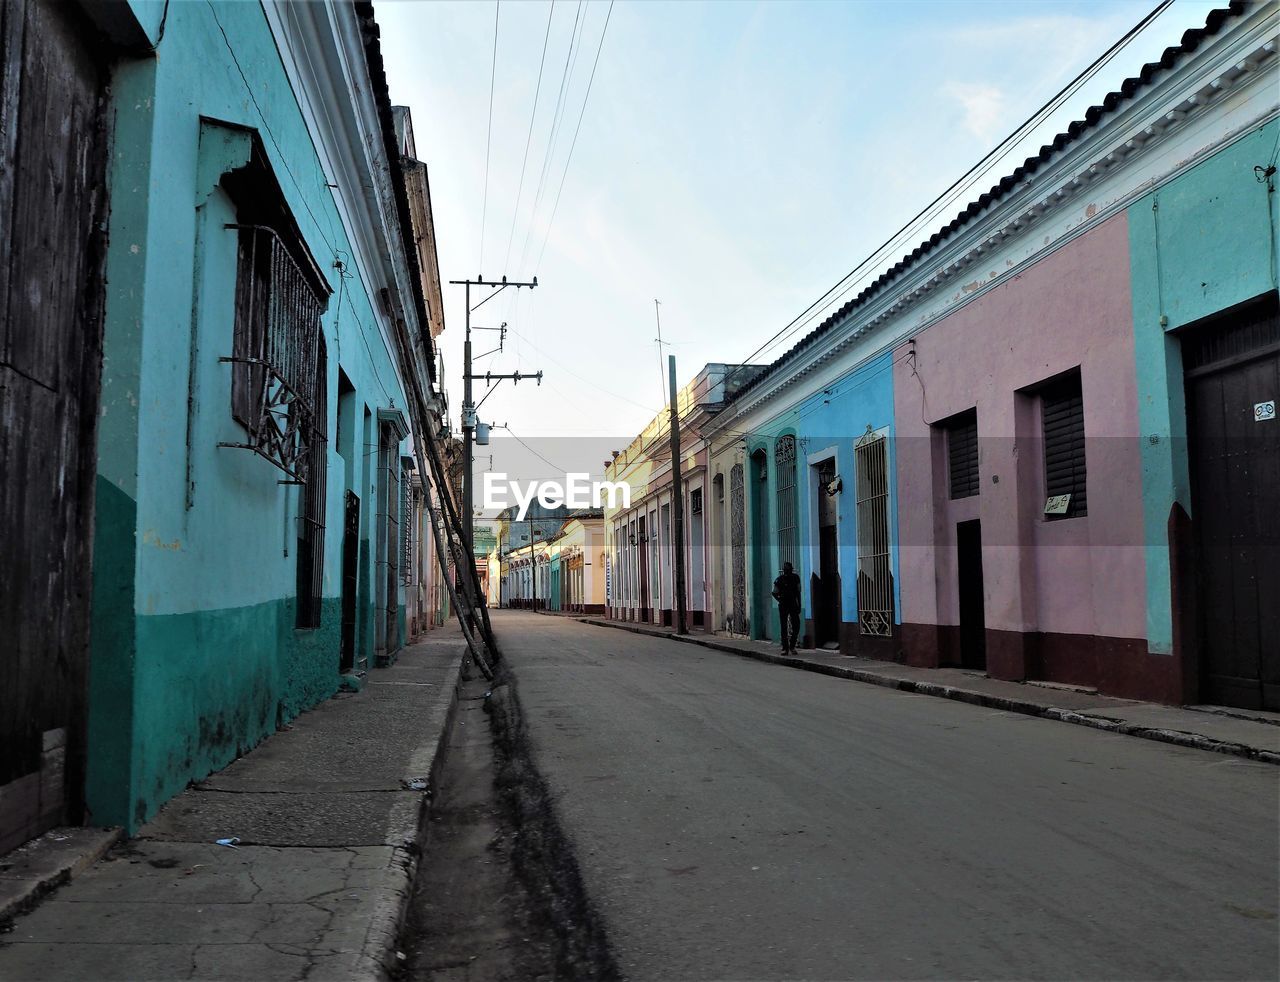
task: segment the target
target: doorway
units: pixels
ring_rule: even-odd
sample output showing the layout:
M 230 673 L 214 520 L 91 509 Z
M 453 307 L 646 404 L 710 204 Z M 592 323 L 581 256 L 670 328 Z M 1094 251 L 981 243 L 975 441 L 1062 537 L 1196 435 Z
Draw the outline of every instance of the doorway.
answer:
M 1280 392 L 1280 319 L 1275 292 L 1241 306 L 1189 333 L 1182 342 L 1187 404 L 1187 426 L 1193 526 L 1196 542 L 1199 652 L 1201 658 L 1202 700 L 1241 708 L 1280 711 L 1280 605 L 1275 604 L 1274 575 L 1280 560 L 1280 543 L 1275 524 L 1275 505 L 1280 499 L 1280 427 L 1275 408 Z
M 965 668 L 986 670 L 985 632 L 985 616 L 981 524 L 979 519 L 957 523 L 956 529 L 959 613 L 960 665 Z
M 355 652 L 360 518 L 360 499 L 354 492 L 347 490 L 345 496 L 344 527 L 342 553 L 341 592 L 341 636 L 339 669 L 341 673 L 349 673 L 355 666 Z
M 0 855 L 54 825 L 80 822 L 83 813 L 92 564 L 132 553 L 133 542 L 99 540 L 95 557 L 93 539 L 102 339 L 103 267 L 107 217 L 105 167 L 108 151 L 102 107 L 105 100 L 104 44 L 77 4 L 37 0 L 10 0 L 0 5 L 0 221 L 5 246 L 0 261 L 0 477 L 0 669 Z M 103 479 L 96 506 L 105 530 L 135 507 L 122 491 Z
M 751 619 L 751 636 L 758 639 L 771 639 L 772 602 L 771 597 L 773 578 L 771 555 L 771 538 L 769 530 L 769 490 L 767 458 L 762 449 L 751 455 L 751 480 L 752 484 L 751 507 L 752 512 L 751 551 L 753 566 L 753 587 Z
M 649 574 L 648 549 L 646 530 L 646 519 L 643 515 L 638 518 L 639 590 L 639 608 L 638 619 L 643 622 L 649 622 Z
M 818 526 L 818 562 L 812 585 L 815 644 L 821 648 L 838 648 L 840 641 L 840 627 L 842 615 L 838 533 L 838 493 L 835 487 L 835 459 L 829 458 L 820 462 L 813 470 L 816 476 L 816 513 Z

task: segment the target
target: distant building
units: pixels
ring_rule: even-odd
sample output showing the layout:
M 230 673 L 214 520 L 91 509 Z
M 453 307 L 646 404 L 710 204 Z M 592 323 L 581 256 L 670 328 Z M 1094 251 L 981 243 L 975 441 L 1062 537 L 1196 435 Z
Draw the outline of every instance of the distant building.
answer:
M 676 544 L 674 535 L 669 410 L 660 411 L 637 438 L 606 466 L 605 481 L 626 483 L 630 488 L 629 504 L 619 497 L 605 506 L 608 596 L 605 601 L 610 618 L 672 625 L 675 611 L 675 548 L 683 549 L 685 556 L 686 607 L 692 627 L 708 625 L 709 598 L 706 572 L 711 551 L 704 524 L 708 443 L 703 438 L 703 427 L 723 406 L 728 398 L 765 366 L 714 363 L 706 365 L 676 396 L 681 430 L 681 464 L 685 530 L 684 543 Z

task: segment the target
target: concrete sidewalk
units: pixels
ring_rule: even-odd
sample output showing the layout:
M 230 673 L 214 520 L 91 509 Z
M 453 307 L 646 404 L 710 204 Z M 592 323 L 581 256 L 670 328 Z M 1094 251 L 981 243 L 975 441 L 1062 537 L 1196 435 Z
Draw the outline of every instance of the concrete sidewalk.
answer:
M 1103 696 L 1086 689 L 1028 682 L 994 680 L 979 671 L 951 668 L 927 669 L 845 655 L 830 651 L 802 650 L 795 656 L 782 656 L 775 644 L 695 632 L 677 636 L 671 628 L 592 617 L 578 617 L 581 622 L 689 643 L 745 657 L 866 683 L 1087 726 L 1191 748 L 1238 756 L 1280 765 L 1280 714 L 1203 706 L 1176 707 Z
M 418 851 L 419 831 L 455 702 L 465 644 L 455 627 L 434 632 L 425 642 L 404 649 L 393 667 L 371 670 L 363 693 L 342 693 L 304 714 L 244 757 L 170 801 L 150 824 L 16 921 L 0 939 L 0 978 L 7 980 L 337 980 L 382 978 L 394 956 L 394 946 Z M 235 837 L 235 848 L 214 843 Z

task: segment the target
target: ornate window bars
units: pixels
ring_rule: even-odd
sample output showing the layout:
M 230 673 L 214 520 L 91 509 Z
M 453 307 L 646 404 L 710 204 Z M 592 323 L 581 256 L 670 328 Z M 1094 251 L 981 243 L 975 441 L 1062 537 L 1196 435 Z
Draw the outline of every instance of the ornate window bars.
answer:
M 261 225 L 231 224 L 225 227 L 239 231 L 239 246 L 233 355 L 219 359 L 232 364 L 232 414 L 246 429 L 246 442 L 220 442 L 220 446 L 248 449 L 267 459 L 286 474 L 289 483 L 307 483 L 317 391 L 317 345 L 320 332 L 320 317 L 326 307 L 329 289 L 313 263 L 305 270 L 275 229 Z
M 855 445 L 858 576 L 857 589 L 858 622 L 861 635 L 892 637 L 894 619 L 893 587 L 888 509 L 888 446 L 886 436 L 874 432 L 870 426 Z

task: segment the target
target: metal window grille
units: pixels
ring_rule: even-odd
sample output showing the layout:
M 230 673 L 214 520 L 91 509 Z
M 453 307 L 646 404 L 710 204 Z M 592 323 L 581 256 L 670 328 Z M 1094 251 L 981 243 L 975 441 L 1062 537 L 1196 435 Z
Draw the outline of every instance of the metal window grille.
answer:
M 415 523 L 413 517 L 415 513 L 414 504 L 419 492 L 413 488 L 412 483 L 406 479 L 402 486 L 401 548 L 401 581 L 407 586 L 413 583 L 413 565 Z
M 786 435 L 779 439 L 775 446 L 775 464 L 777 475 L 778 534 L 780 562 L 795 565 L 797 561 L 797 527 L 798 523 L 796 493 L 796 442 L 794 436 Z
M 315 374 L 316 381 L 314 411 L 309 418 L 310 432 L 306 441 L 309 459 L 306 466 L 307 479 L 303 492 L 303 507 L 298 519 L 297 601 L 296 622 L 298 628 L 318 628 L 321 622 L 324 563 L 324 545 L 328 449 L 327 432 L 328 401 L 327 394 L 327 354 L 323 337 L 318 337 L 315 356 L 316 365 Z
M 856 509 L 858 529 L 858 574 L 857 595 L 859 628 L 861 634 L 886 637 L 891 636 L 894 618 L 892 575 L 889 538 L 887 440 L 882 434 L 877 434 L 869 428 L 855 446 L 856 480 Z
M 377 566 L 383 567 L 378 571 L 380 616 L 377 636 L 378 648 L 389 654 L 398 649 L 398 609 L 399 563 L 400 461 L 398 451 L 399 438 L 391 424 L 382 424 L 378 453 L 382 478 L 378 492 Z
M 734 463 L 730 473 L 730 535 L 732 562 L 732 617 L 731 630 L 742 635 L 747 629 L 746 596 L 745 496 L 744 468 L 742 463 Z
M 253 450 L 282 470 L 293 483 L 306 483 L 313 413 L 316 406 L 316 354 L 321 314 L 327 304 L 326 288 L 317 271 L 305 272 L 276 231 L 261 225 L 227 225 L 239 231 L 235 324 L 232 356 L 220 359 L 232 364 L 232 413 L 248 433 L 244 443 L 223 442 L 219 445 Z
M 702 489 L 696 489 L 690 492 L 690 513 L 695 516 L 703 514 L 703 493 Z
M 1065 515 L 1048 515 L 1049 519 L 1087 516 L 1085 433 L 1080 375 L 1075 373 L 1041 391 L 1045 466 L 1046 496 L 1071 495 Z
M 959 499 L 979 494 L 979 463 L 976 410 L 970 410 L 945 423 L 949 468 L 950 499 Z

